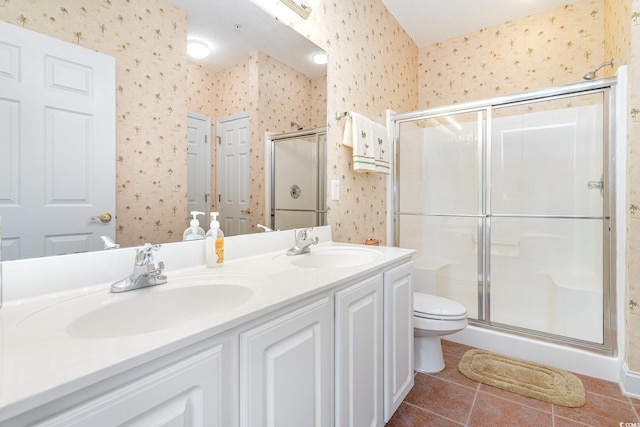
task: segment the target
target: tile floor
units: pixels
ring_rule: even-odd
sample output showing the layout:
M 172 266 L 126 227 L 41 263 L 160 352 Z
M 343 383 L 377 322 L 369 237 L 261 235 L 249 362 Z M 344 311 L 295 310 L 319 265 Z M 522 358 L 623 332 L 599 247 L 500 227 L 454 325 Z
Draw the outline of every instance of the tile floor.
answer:
M 568 408 L 522 396 L 470 380 L 458 372 L 457 366 L 462 356 L 470 347 L 448 341 L 442 340 L 446 367 L 442 372 L 435 374 L 416 373 L 414 387 L 386 426 L 391 427 L 450 427 L 458 426 L 481 427 L 519 427 L 524 426 L 547 427 L 582 427 L 586 426 L 603 427 L 640 427 L 640 400 L 630 398 L 622 394 L 617 384 L 585 376 L 578 375 L 584 384 L 587 395 L 587 402 L 582 408 Z

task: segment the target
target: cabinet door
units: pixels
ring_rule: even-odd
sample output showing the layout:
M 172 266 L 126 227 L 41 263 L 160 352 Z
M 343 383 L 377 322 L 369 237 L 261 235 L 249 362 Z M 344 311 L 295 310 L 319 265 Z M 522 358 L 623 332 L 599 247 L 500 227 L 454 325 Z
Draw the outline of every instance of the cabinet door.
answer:
M 384 273 L 384 357 L 385 361 L 384 368 L 384 410 L 385 422 L 389 420 L 413 386 L 414 381 L 413 362 L 413 284 L 412 280 L 413 264 L 409 262 Z
M 226 427 L 232 418 L 231 414 L 225 415 L 224 410 L 233 410 L 222 405 L 223 394 L 228 392 L 228 385 L 222 382 L 223 371 L 230 368 L 223 365 L 223 345 L 218 345 L 169 366 L 88 402 L 66 411 L 37 425 L 50 427 L 57 426 L 61 427 L 80 426 L 92 427 L 111 426 L 144 427 L 148 426 L 203 427 L 215 426 Z
M 335 395 L 336 427 L 367 427 L 383 425 L 383 395 L 382 391 L 383 381 L 383 282 L 382 275 L 378 275 L 336 293 L 335 300 L 335 355 Z
M 244 427 L 270 426 L 285 427 L 322 427 L 331 425 L 332 405 L 331 397 L 332 383 L 331 343 L 332 335 L 332 307 L 328 298 L 324 298 L 292 312 L 286 313 L 275 319 L 248 331 L 240 334 L 240 425 Z

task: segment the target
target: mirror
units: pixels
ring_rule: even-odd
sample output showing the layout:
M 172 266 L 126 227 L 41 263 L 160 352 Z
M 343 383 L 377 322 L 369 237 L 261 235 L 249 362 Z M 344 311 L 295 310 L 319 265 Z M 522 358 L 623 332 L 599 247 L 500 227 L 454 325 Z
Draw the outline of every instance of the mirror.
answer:
M 188 111 L 211 117 L 212 140 L 216 134 L 216 119 L 247 111 L 251 118 L 250 141 L 251 145 L 250 174 L 251 232 L 257 232 L 256 225 L 267 221 L 265 211 L 264 132 L 282 133 L 292 131 L 292 121 L 307 128 L 326 126 L 326 66 L 309 78 L 301 73 L 302 65 L 293 63 L 290 54 L 302 52 L 302 46 L 311 44 L 314 51 L 322 51 L 295 31 L 280 23 L 249 0 L 216 0 L 205 2 L 194 0 L 157 0 L 151 8 L 132 2 L 93 2 L 79 6 L 67 0 L 54 0 L 45 2 L 9 2 L 0 9 L 0 20 L 115 57 L 116 66 L 116 216 L 116 242 L 122 246 L 179 241 L 188 223 L 186 196 L 187 167 L 185 134 Z M 196 22 L 212 30 L 226 26 L 229 34 L 210 41 L 212 52 L 207 60 L 191 61 L 185 52 L 186 39 L 210 37 L 196 30 Z M 215 149 L 212 149 L 211 193 L 212 210 L 216 210 Z M 213 65 L 223 52 L 223 47 L 234 55 L 244 54 L 221 65 Z M 290 86 L 303 80 L 304 95 L 295 97 L 302 89 Z M 201 7 L 194 12 L 182 10 L 193 6 Z M 263 46 L 255 45 L 256 33 Z M 201 218 L 201 224 L 206 228 L 208 222 Z M 5 226 L 4 236 L 11 233 Z
M 270 227 L 275 230 L 282 230 L 312 227 L 326 225 L 327 208 L 325 187 L 326 183 L 326 127 L 278 135 L 269 137 L 271 190 L 270 199 Z

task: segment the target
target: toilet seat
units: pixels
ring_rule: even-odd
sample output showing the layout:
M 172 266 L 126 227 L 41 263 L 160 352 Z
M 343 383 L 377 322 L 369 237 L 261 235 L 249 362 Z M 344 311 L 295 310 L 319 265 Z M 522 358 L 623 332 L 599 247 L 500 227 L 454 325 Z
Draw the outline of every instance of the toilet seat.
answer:
M 434 295 L 414 292 L 413 314 L 417 317 L 426 319 L 450 321 L 466 319 L 467 313 L 465 306 L 457 302 L 441 297 Z

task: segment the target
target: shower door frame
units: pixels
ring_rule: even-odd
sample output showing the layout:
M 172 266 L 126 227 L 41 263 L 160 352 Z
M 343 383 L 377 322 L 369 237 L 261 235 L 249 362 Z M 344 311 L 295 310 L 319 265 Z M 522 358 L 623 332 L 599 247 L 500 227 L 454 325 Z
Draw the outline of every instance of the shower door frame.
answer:
M 463 215 L 453 214 L 444 216 L 473 217 L 478 219 L 478 284 L 478 320 L 469 319 L 470 323 L 476 326 L 561 344 L 594 352 L 613 356 L 617 355 L 617 341 L 615 277 L 616 254 L 615 169 L 615 114 L 617 77 L 612 77 L 565 85 L 470 102 L 400 114 L 390 114 L 389 121 L 393 134 L 393 154 L 392 195 L 393 199 L 392 234 L 394 245 L 399 246 L 400 206 L 398 138 L 401 123 L 454 114 L 477 112 L 482 120 L 478 120 L 478 147 L 481 165 L 479 173 L 482 184 L 478 195 L 481 211 L 480 215 Z M 603 93 L 603 124 L 604 128 L 603 143 L 603 207 L 602 211 L 603 257 L 603 340 L 602 344 L 511 325 L 491 323 L 491 261 L 488 252 L 491 242 L 491 219 L 494 215 L 489 210 L 490 196 L 487 186 L 490 182 L 491 130 L 492 109 L 516 106 L 546 100 L 555 100 L 574 96 L 598 93 Z M 565 216 L 552 215 L 545 218 L 565 218 Z M 506 215 L 513 218 L 518 215 Z
M 326 127 L 321 127 L 287 133 L 268 135 L 267 142 L 269 153 L 268 181 L 269 191 L 267 197 L 269 201 L 268 213 L 269 217 L 269 225 L 274 231 L 276 228 L 275 222 L 276 211 L 301 212 L 294 209 L 280 209 L 276 207 L 275 193 L 276 177 L 276 151 L 275 144 L 279 141 L 287 140 L 296 138 L 315 137 L 317 152 L 317 209 L 314 210 L 316 221 L 315 226 L 321 226 L 326 225 L 327 219 L 326 180 L 326 157 L 327 145 L 326 143 L 327 131 Z M 306 212 L 309 210 L 302 210 Z

